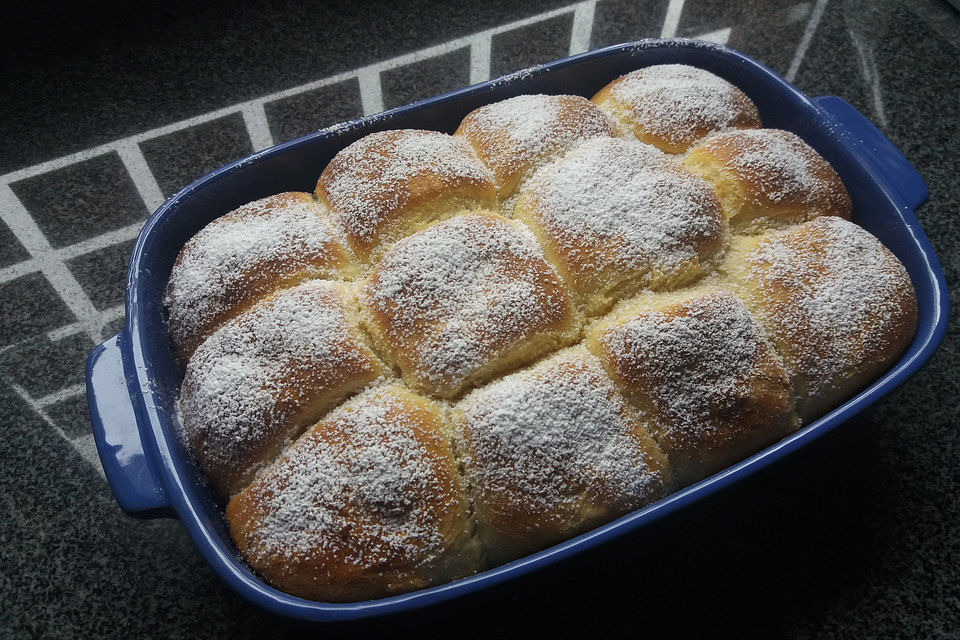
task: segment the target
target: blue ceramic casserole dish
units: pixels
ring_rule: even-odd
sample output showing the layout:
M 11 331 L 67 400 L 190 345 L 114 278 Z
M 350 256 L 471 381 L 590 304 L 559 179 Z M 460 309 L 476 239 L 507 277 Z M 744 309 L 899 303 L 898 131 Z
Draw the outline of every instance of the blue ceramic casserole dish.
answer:
M 138 517 L 178 517 L 208 563 L 234 589 L 254 603 L 279 614 L 310 621 L 349 620 L 412 610 L 480 590 L 561 560 L 647 525 L 767 466 L 836 427 L 898 386 L 929 359 L 944 335 L 948 315 L 945 278 L 913 212 L 929 195 L 923 180 L 898 151 L 864 116 L 838 97 L 809 98 L 772 71 L 751 58 L 729 48 L 692 41 L 646 40 L 589 52 L 319 132 L 262 151 L 217 170 L 192 183 L 161 206 L 143 227 L 131 257 L 126 288 L 126 323 L 124 331 L 95 348 L 88 358 L 86 376 L 89 406 L 95 439 L 106 477 L 121 508 Z M 421 128 L 453 132 L 462 118 L 476 107 L 524 93 L 572 93 L 589 97 L 614 78 L 642 66 L 677 62 L 703 68 L 739 86 L 756 103 L 765 126 L 791 130 L 809 143 L 833 165 L 845 183 L 854 204 L 854 220 L 879 238 L 905 265 L 918 295 L 919 317 L 917 333 L 907 352 L 893 368 L 854 398 L 784 440 L 715 475 L 597 529 L 530 556 L 448 584 L 378 600 L 344 604 L 312 602 L 282 593 L 261 581 L 236 554 L 223 514 L 223 507 L 208 490 L 179 436 L 175 406 L 181 375 L 166 327 L 163 299 L 170 270 L 183 244 L 214 218 L 252 200 L 283 191 L 312 191 L 323 167 L 340 150 L 366 134 L 384 129 Z

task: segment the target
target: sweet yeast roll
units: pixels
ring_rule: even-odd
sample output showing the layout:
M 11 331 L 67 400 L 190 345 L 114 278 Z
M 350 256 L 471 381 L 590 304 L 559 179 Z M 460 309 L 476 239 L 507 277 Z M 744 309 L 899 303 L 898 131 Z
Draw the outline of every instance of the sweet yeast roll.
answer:
M 680 294 L 643 296 L 617 310 L 593 329 L 586 344 L 599 356 L 607 372 L 641 411 L 646 425 L 669 458 L 680 485 L 692 483 L 726 467 L 779 440 L 798 427 L 789 379 L 780 359 L 749 311 L 734 295 L 724 292 L 705 293 L 686 299 Z
M 703 69 L 677 64 L 667 64 L 646 67 L 624 75 L 605 86 L 591 100 L 614 117 L 624 130 L 642 141 L 669 153 L 682 153 L 698 140 L 712 133 L 733 129 L 757 128 L 761 126 L 759 114 L 753 102 L 737 87 L 725 80 Z
M 588 316 L 604 312 L 616 301 L 645 288 L 675 287 L 703 274 L 704 263 L 717 255 L 723 244 L 723 216 L 720 203 L 711 185 L 649 145 L 627 138 L 598 138 L 582 143 L 562 159 L 541 169 L 522 190 L 513 215 L 528 224 L 545 248 L 546 256 L 557 266 Z
M 775 129 L 757 129 L 726 132 L 711 136 L 690 150 L 683 162 L 686 166 L 714 184 L 732 227 L 737 230 L 803 222 L 821 215 L 831 215 L 849 219 L 852 207 L 848 193 L 833 167 L 811 147 L 793 133 Z
M 514 195 L 519 185 L 537 169 L 555 159 L 580 142 L 595 137 L 615 135 L 615 129 L 605 113 L 595 105 L 581 96 L 569 95 L 522 95 L 475 109 L 463 120 L 454 135 L 469 140 L 482 161 L 492 170 L 495 177 L 501 202 L 508 200 Z
M 308 278 L 341 278 L 355 276 L 356 269 L 341 233 L 336 230 L 323 207 L 308 193 L 282 193 L 247 204 L 211 222 L 185 244 L 176 261 L 169 279 L 165 303 L 169 312 L 169 327 L 181 361 L 185 363 L 201 341 L 222 324 L 276 289 L 293 285 Z
M 365 314 L 363 320 L 384 358 L 400 369 L 403 379 L 412 387 L 443 397 L 453 397 L 466 388 L 575 340 L 579 335 L 580 319 L 556 269 L 548 263 L 530 231 L 520 223 L 490 213 L 476 212 L 455 216 L 397 242 L 381 260 L 363 288 L 360 298 Z
M 469 394 L 454 410 L 454 421 L 466 475 L 472 488 L 479 530 L 488 559 L 493 565 L 509 561 L 574 536 L 656 500 L 672 489 L 672 479 L 667 461 L 603 369 L 599 361 L 581 346 L 564 350 L 530 368 L 505 377 Z
M 380 376 L 382 365 L 360 336 L 352 300 L 355 296 L 352 284 L 312 280 L 268 297 L 217 330 L 195 350 L 186 367 L 178 406 L 188 446 L 213 485 L 222 495 L 231 495 L 247 484 L 259 468 L 276 457 L 281 448 L 334 403 Z
M 462 139 L 434 131 L 416 130 L 392 130 L 367 135 L 339 152 L 323 170 L 315 192 L 330 208 L 334 216 L 345 229 L 351 247 L 363 260 L 376 261 L 388 244 L 425 226 L 466 209 L 493 208 L 497 206 L 496 188 L 493 175 L 477 156 L 470 144 Z
M 789 230 L 737 238 L 722 269 L 765 324 L 772 341 L 785 360 L 797 397 L 797 411 L 804 422 L 816 419 L 881 375 L 902 355 L 916 332 L 917 304 L 914 289 L 905 268 L 894 255 L 866 230 L 839 217 L 820 217 Z
M 232 536 L 243 557 L 271 584 L 288 593 L 313 600 L 341 602 L 380 598 L 452 580 L 478 571 L 481 561 L 480 545 L 468 515 L 468 501 L 446 433 L 440 406 L 396 384 L 370 388 L 333 411 L 295 442 L 281 460 L 230 501 L 225 512 Z

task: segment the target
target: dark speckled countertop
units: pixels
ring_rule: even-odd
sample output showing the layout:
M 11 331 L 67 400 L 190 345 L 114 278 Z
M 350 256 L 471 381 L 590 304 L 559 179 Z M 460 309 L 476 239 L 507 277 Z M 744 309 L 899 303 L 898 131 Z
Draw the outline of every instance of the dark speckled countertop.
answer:
M 5 14 L 0 105 L 0 546 L 0 637 L 261 637 L 310 635 L 312 631 L 261 611 L 228 590 L 198 556 L 181 525 L 173 520 L 137 521 L 122 514 L 109 492 L 93 449 L 82 384 L 84 356 L 97 342 L 119 331 L 126 258 L 147 213 L 188 181 L 243 154 L 321 127 L 576 52 L 638 38 L 666 35 L 701 37 L 727 43 L 762 60 L 811 95 L 841 95 L 877 124 L 916 167 L 930 186 L 930 200 L 917 213 L 945 269 L 953 309 L 960 309 L 960 183 L 956 153 L 960 143 L 960 15 L 942 0 L 772 2 L 709 0 L 623 0 L 431 3 L 409 1 L 323 6 L 309 2 L 254 3 L 93 2 L 77 8 L 30 3 Z M 541 635 L 806 638 L 960 638 L 960 329 L 953 312 L 944 344 L 927 367 L 875 407 L 809 448 L 637 536 L 494 592 L 409 617 L 323 630 L 324 635 L 496 637 L 512 632 Z

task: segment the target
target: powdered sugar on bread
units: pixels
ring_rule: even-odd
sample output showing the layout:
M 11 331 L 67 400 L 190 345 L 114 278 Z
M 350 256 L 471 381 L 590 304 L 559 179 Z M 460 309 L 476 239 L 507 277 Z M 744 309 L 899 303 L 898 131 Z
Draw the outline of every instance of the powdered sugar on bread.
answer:
M 679 152 L 704 135 L 732 128 L 758 127 L 760 123 L 756 108 L 737 87 L 716 75 L 698 68 L 676 64 L 650 66 L 630 73 L 610 84 L 609 95 L 613 104 L 595 99 L 604 107 L 608 107 L 643 139 L 673 152 Z
M 403 565 L 412 569 L 443 551 L 444 539 L 438 523 L 440 512 L 458 507 L 459 493 L 451 487 L 452 471 L 442 475 L 443 467 L 452 467 L 452 457 L 444 458 L 435 451 L 445 449 L 441 432 L 424 427 L 421 417 L 388 388 L 370 390 L 331 413 L 313 432 L 306 434 L 253 490 L 263 498 L 258 508 L 262 514 L 251 551 L 259 559 L 278 556 L 292 560 L 329 553 L 359 567 L 373 568 L 379 565 Z
M 402 215 L 406 207 L 422 205 L 430 210 L 428 215 L 438 215 L 436 209 L 463 207 L 495 206 L 494 177 L 464 140 L 434 131 L 410 130 L 394 130 L 367 135 L 339 152 L 324 171 L 318 185 L 318 192 L 324 197 L 352 240 L 360 246 L 373 245 L 386 226 Z
M 492 214 L 464 214 L 433 226 L 397 243 L 378 265 L 361 298 L 380 318 L 378 324 L 387 344 L 410 377 L 440 389 L 453 389 L 504 351 L 540 334 L 559 329 L 571 313 L 571 304 L 557 272 L 544 260 L 542 251 L 528 229 Z
M 594 499 L 620 504 L 623 509 L 634 508 L 659 496 L 668 480 L 655 458 L 659 452 L 647 448 L 639 424 L 597 360 L 584 349 L 565 350 L 530 369 L 508 376 L 469 395 L 460 405 L 467 472 L 481 500 L 495 501 L 500 509 L 509 504 L 519 511 L 576 520 L 582 501 Z
M 292 278 L 334 276 L 346 258 L 342 239 L 309 194 L 287 193 L 262 199 L 243 206 L 206 226 L 186 244 L 171 274 L 165 302 L 169 310 L 171 329 L 177 342 L 193 344 L 231 315 L 231 311 L 251 303 Z

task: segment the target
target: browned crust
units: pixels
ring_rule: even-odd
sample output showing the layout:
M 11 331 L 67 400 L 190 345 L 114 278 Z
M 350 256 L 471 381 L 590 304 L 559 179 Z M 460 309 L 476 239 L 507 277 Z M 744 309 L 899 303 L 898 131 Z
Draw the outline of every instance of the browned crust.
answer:
M 787 222 L 802 222 L 824 214 L 850 219 L 852 208 L 850 197 L 833 167 L 811 147 L 793 133 L 772 128 L 747 132 L 741 131 L 726 132 L 712 136 L 691 150 L 684 161 L 685 165 L 713 183 L 721 195 L 726 215 L 736 228 L 762 217 L 782 219 Z M 790 173 L 800 170 L 806 174 L 802 182 Z
M 707 416 L 698 416 L 695 427 L 683 419 L 690 416 L 674 415 L 663 392 L 672 377 L 694 377 L 708 384 L 718 384 L 717 372 L 723 374 L 724 352 L 697 351 L 697 357 L 665 364 L 649 361 L 644 353 L 620 354 L 609 346 L 628 323 L 643 323 L 655 313 L 658 323 L 663 317 L 672 328 L 663 340 L 683 339 L 683 328 L 677 328 L 673 320 L 697 314 L 699 318 L 715 317 L 724 304 L 740 304 L 730 293 L 717 292 L 666 305 L 653 303 L 644 311 L 620 313 L 613 321 L 601 324 L 589 336 L 587 344 L 601 359 L 608 373 L 648 418 L 648 427 L 662 449 L 669 457 L 678 481 L 682 485 L 690 484 L 747 457 L 795 430 L 797 425 L 789 379 L 778 356 L 756 327 L 758 339 L 751 344 L 752 354 L 748 369 L 711 401 Z M 753 324 L 753 318 L 744 310 L 745 321 Z M 739 328 L 733 328 L 730 339 L 739 332 Z
M 352 433 L 333 415 L 323 420 L 303 435 L 276 466 L 232 499 L 227 507 L 226 516 L 232 536 L 240 552 L 269 583 L 292 595 L 322 601 L 345 602 L 369 599 L 407 592 L 467 575 L 479 569 L 481 560 L 468 517 L 468 501 L 450 444 L 446 437 L 441 407 L 407 391 L 396 391 L 403 407 L 389 415 L 407 422 L 411 434 L 424 449 L 424 461 L 434 479 L 428 493 L 416 496 L 419 508 L 428 509 L 444 541 L 444 551 L 436 556 L 422 549 L 414 562 L 397 553 L 378 557 L 375 566 L 364 566 L 355 559 L 366 555 L 363 539 L 383 518 L 376 506 L 366 503 L 361 495 L 354 496 L 339 509 L 343 522 L 343 538 L 337 546 L 313 548 L 305 552 L 298 551 L 287 557 L 279 553 L 263 554 L 258 551 L 263 522 L 271 495 L 286 491 L 287 485 L 282 473 L 289 464 L 290 454 L 307 452 L 323 443 L 347 450 L 361 450 L 371 444 Z M 408 544 L 417 545 L 418 540 L 408 540 Z
M 645 501 L 631 500 L 615 491 L 602 480 L 602 471 L 596 468 L 593 478 L 575 474 L 563 474 L 563 483 L 569 496 L 577 496 L 575 504 L 558 506 L 549 512 L 532 506 L 518 486 L 496 487 L 485 486 L 472 479 L 475 514 L 486 553 L 492 564 L 498 564 L 527 555 L 589 530 L 658 499 L 673 489 L 673 479 L 669 462 L 636 414 L 625 403 L 620 415 L 630 425 L 629 434 L 631 445 L 649 472 L 659 477 L 662 481 L 651 486 Z M 504 474 L 510 474 L 510 461 L 482 455 L 475 445 L 475 424 L 470 412 L 458 409 L 455 413 L 454 422 L 463 456 L 471 458 L 473 466 L 499 470 Z M 584 369 L 577 359 L 558 362 L 541 374 L 556 380 L 571 375 L 583 376 Z M 610 384 L 601 370 L 599 375 L 591 377 L 597 387 L 603 388 Z M 575 347 L 565 353 L 578 352 L 581 348 Z M 555 469 L 550 473 L 563 473 Z
M 805 422 L 819 417 L 859 391 L 891 366 L 907 348 L 916 332 L 917 318 L 916 295 L 906 270 L 892 253 L 877 240 L 856 226 L 837 218 L 822 217 L 783 232 L 744 239 L 735 244 L 726 268 L 746 299 L 763 319 L 773 342 L 784 359 L 793 381 L 799 414 Z M 856 331 L 852 333 L 842 326 L 827 326 L 811 300 L 812 292 L 827 280 L 838 278 L 858 285 L 863 295 L 871 298 L 871 304 L 855 314 Z M 855 252 L 859 249 L 836 235 L 836 228 L 845 226 L 858 231 L 882 257 L 882 275 L 866 270 L 837 272 L 825 260 L 826 251 Z M 766 249 L 776 245 L 790 252 L 793 261 L 790 273 L 783 273 L 781 260 L 770 260 Z M 846 305 L 847 301 L 837 299 L 833 304 Z
M 682 153 L 697 141 L 719 129 L 694 112 L 681 126 L 665 131 L 658 131 L 660 122 L 655 111 L 650 111 L 644 103 L 631 104 L 615 98 L 618 86 L 627 83 L 644 82 L 646 75 L 658 67 L 648 67 L 624 75 L 608 84 L 592 97 L 591 101 L 598 105 L 618 121 L 622 127 L 643 142 L 650 144 L 668 153 L 677 154 Z M 731 85 L 730 90 L 729 105 L 735 115 L 723 128 L 738 128 L 742 129 L 759 128 L 761 124 L 758 110 L 751 100 L 739 89 Z M 680 103 L 680 96 L 675 99 Z
M 284 374 L 261 389 L 271 396 L 271 404 L 260 408 L 258 415 L 249 416 L 249 428 L 227 455 L 213 432 L 206 428 L 209 423 L 201 406 L 195 413 L 189 409 L 191 396 L 198 392 L 198 376 L 215 365 L 218 354 L 207 352 L 212 340 L 202 344 L 188 363 L 181 390 L 181 419 L 187 428 L 189 447 L 206 476 L 221 495 L 231 496 L 248 484 L 259 469 L 275 459 L 285 445 L 325 411 L 348 394 L 375 380 L 382 373 L 382 365 L 370 349 L 357 336 L 353 326 L 349 341 L 340 345 L 340 352 L 352 356 L 334 361 L 321 361 L 303 358 L 296 345 L 290 350 L 278 351 L 261 364 L 273 367 Z M 249 327 L 249 314 L 259 310 L 269 312 L 282 291 L 257 304 L 249 311 L 228 322 L 249 340 L 248 344 L 256 344 L 258 337 Z M 321 291 L 313 295 L 317 305 L 331 305 L 343 310 L 345 323 L 349 323 L 344 292 L 333 294 Z
M 345 230 L 351 247 L 361 258 L 370 259 L 381 245 L 408 234 L 418 226 L 447 217 L 460 210 L 474 208 L 493 208 L 497 206 L 496 188 L 491 176 L 469 145 L 456 138 L 432 131 L 414 130 L 396 130 L 371 134 L 338 153 L 321 173 L 316 189 L 317 196 L 328 205 Z M 399 146 L 423 138 L 446 139 L 447 152 L 465 171 L 446 171 L 429 162 L 424 162 L 395 178 L 389 174 L 399 162 Z M 338 180 L 347 181 L 352 188 L 342 193 L 333 187 Z
M 604 112 L 595 105 L 581 96 L 569 95 L 541 96 L 526 96 L 537 99 L 548 107 L 556 110 L 556 118 L 551 122 L 547 123 L 536 146 L 523 146 L 504 128 L 483 127 L 479 122 L 483 116 L 493 105 L 487 105 L 474 110 L 462 121 L 454 135 L 464 138 L 470 142 L 480 158 L 494 173 L 501 201 L 511 197 L 523 180 L 530 177 L 536 169 L 559 157 L 572 146 L 588 137 L 599 135 L 614 136 L 616 132 Z M 597 131 L 585 136 L 584 131 Z
M 724 243 L 723 213 L 720 202 L 711 186 L 691 171 L 665 158 L 652 161 L 649 171 L 660 175 L 664 184 L 686 184 L 698 189 L 691 215 L 704 221 L 702 228 L 676 240 L 693 249 L 696 256 L 677 265 L 670 271 L 657 270 L 652 263 L 657 256 L 651 255 L 640 268 L 631 269 L 623 266 L 622 259 L 631 249 L 625 248 L 623 240 L 614 236 L 606 238 L 579 235 L 549 221 L 550 213 L 544 205 L 535 180 L 522 191 L 515 210 L 515 217 L 528 225 L 544 248 L 546 256 L 560 271 L 587 316 L 605 313 L 617 300 L 629 297 L 643 288 L 675 288 L 693 280 L 706 270 L 708 261 L 720 251 Z
M 261 260 L 240 271 L 234 273 L 223 271 L 219 272 L 218 309 L 213 316 L 203 323 L 194 322 L 195 312 L 180 295 L 175 285 L 177 273 L 188 255 L 206 251 L 206 244 L 214 240 L 210 232 L 215 232 L 295 203 L 303 203 L 315 209 L 319 218 L 325 220 L 311 194 L 299 192 L 287 192 L 270 197 L 263 207 L 254 210 L 245 206 L 212 221 L 201 234 L 195 235 L 182 248 L 174 265 L 168 289 L 169 328 L 181 362 L 186 363 L 198 345 L 216 329 L 274 291 L 296 285 L 308 278 L 347 276 L 353 276 L 355 271 L 348 249 L 337 241 L 334 229 L 330 226 L 331 240 L 317 250 L 308 250 L 302 246 L 291 246 L 289 253 L 266 260 Z
M 391 263 L 389 254 L 379 264 L 365 284 L 360 298 L 366 319 L 365 323 L 386 359 L 398 366 L 406 382 L 414 388 L 445 398 L 455 397 L 465 389 L 489 379 L 508 368 L 526 362 L 571 340 L 579 329 L 579 319 L 563 281 L 552 267 L 542 258 L 527 259 L 513 254 L 497 256 L 493 268 L 506 277 L 523 275 L 533 280 L 534 290 L 531 295 L 538 303 L 538 315 L 516 331 L 505 330 L 503 325 L 496 322 L 487 327 L 476 325 L 471 326 L 479 343 L 485 345 L 486 363 L 463 379 L 457 379 L 444 375 L 439 379 L 427 373 L 428 366 L 420 349 L 441 333 L 451 318 L 445 316 L 431 318 L 435 309 L 420 309 L 413 322 L 403 322 L 398 318 L 399 310 L 396 304 L 388 304 L 386 309 L 378 308 L 371 300 Z M 469 217 L 480 237 L 488 233 L 518 233 L 508 221 L 489 212 L 464 214 L 463 219 Z M 409 237 L 406 241 L 416 241 L 421 233 L 439 233 L 445 223 Z M 400 291 L 415 285 L 410 281 Z M 484 294 L 496 294 L 492 289 Z

